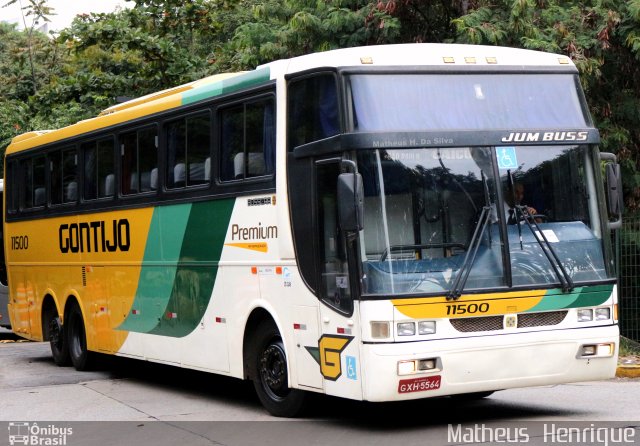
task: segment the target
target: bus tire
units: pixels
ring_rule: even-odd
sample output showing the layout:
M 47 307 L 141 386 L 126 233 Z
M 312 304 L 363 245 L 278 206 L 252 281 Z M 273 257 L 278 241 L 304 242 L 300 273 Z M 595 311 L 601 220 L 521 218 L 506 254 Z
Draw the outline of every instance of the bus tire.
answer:
M 87 348 L 85 324 L 83 320 L 82 313 L 78 305 L 73 304 L 70 309 L 67 316 L 67 320 L 65 324 L 69 353 L 71 361 L 76 370 L 81 371 L 89 370 L 92 364 L 93 354 Z
M 59 366 L 67 366 L 71 364 L 71 362 L 68 343 L 64 328 L 57 313 L 52 313 L 49 317 L 47 322 L 48 337 L 54 363 Z
M 300 413 L 304 405 L 305 395 L 304 391 L 288 388 L 288 377 L 287 360 L 281 336 L 274 324 L 269 321 L 264 321 L 258 327 L 254 338 L 253 373 L 253 383 L 259 400 L 269 413 L 278 417 L 294 417 Z

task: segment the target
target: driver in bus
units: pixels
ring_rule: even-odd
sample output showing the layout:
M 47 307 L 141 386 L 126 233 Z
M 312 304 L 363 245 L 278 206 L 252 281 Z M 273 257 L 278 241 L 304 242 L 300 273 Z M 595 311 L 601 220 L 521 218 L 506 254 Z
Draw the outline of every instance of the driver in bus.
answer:
M 505 213 L 507 220 L 507 224 L 513 225 L 520 221 L 524 220 L 522 216 L 516 214 L 515 205 L 521 206 L 524 205 L 528 213 L 533 216 L 539 214 L 535 208 L 523 204 L 524 192 L 524 185 L 521 183 L 513 183 L 513 190 L 511 190 L 511 186 L 508 182 L 505 192 Z M 542 219 L 536 218 L 536 223 L 540 223 Z

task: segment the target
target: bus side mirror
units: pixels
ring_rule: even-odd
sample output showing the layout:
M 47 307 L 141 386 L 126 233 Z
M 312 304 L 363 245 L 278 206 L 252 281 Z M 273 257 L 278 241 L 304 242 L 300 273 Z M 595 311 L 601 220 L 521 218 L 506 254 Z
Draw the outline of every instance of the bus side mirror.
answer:
M 622 225 L 623 202 L 622 191 L 621 171 L 620 166 L 617 162 L 615 155 L 608 153 L 601 153 L 601 159 L 607 161 L 613 161 L 605 165 L 605 174 L 607 198 L 607 208 L 610 220 L 608 224 L 610 230 L 619 229 Z
M 364 197 L 362 176 L 358 173 L 343 173 L 338 176 L 337 192 L 338 206 L 338 215 L 340 227 L 345 233 L 352 232 L 358 232 L 363 229 L 363 216 L 364 212 L 363 205 L 363 197 Z

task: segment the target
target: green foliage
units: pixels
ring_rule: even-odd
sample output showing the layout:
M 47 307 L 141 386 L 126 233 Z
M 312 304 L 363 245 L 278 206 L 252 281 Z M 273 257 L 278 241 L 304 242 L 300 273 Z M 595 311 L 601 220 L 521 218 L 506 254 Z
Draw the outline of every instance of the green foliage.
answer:
M 355 0 L 332 0 L 328 1 L 296 0 L 266 0 L 253 6 L 253 19 L 238 27 L 237 31 L 226 54 L 228 66 L 244 69 L 276 59 L 292 57 L 312 52 L 393 41 L 399 34 L 399 21 L 391 16 L 384 7 L 377 7 L 372 2 Z

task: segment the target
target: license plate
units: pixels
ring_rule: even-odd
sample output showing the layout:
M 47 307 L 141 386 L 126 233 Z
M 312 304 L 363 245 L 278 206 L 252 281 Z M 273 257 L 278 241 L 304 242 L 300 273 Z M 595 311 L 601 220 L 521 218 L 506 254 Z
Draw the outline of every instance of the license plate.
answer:
M 399 382 L 398 389 L 398 393 L 407 393 L 424 391 L 435 390 L 440 389 L 441 379 L 441 375 L 436 376 L 422 377 L 418 378 L 401 380 Z

